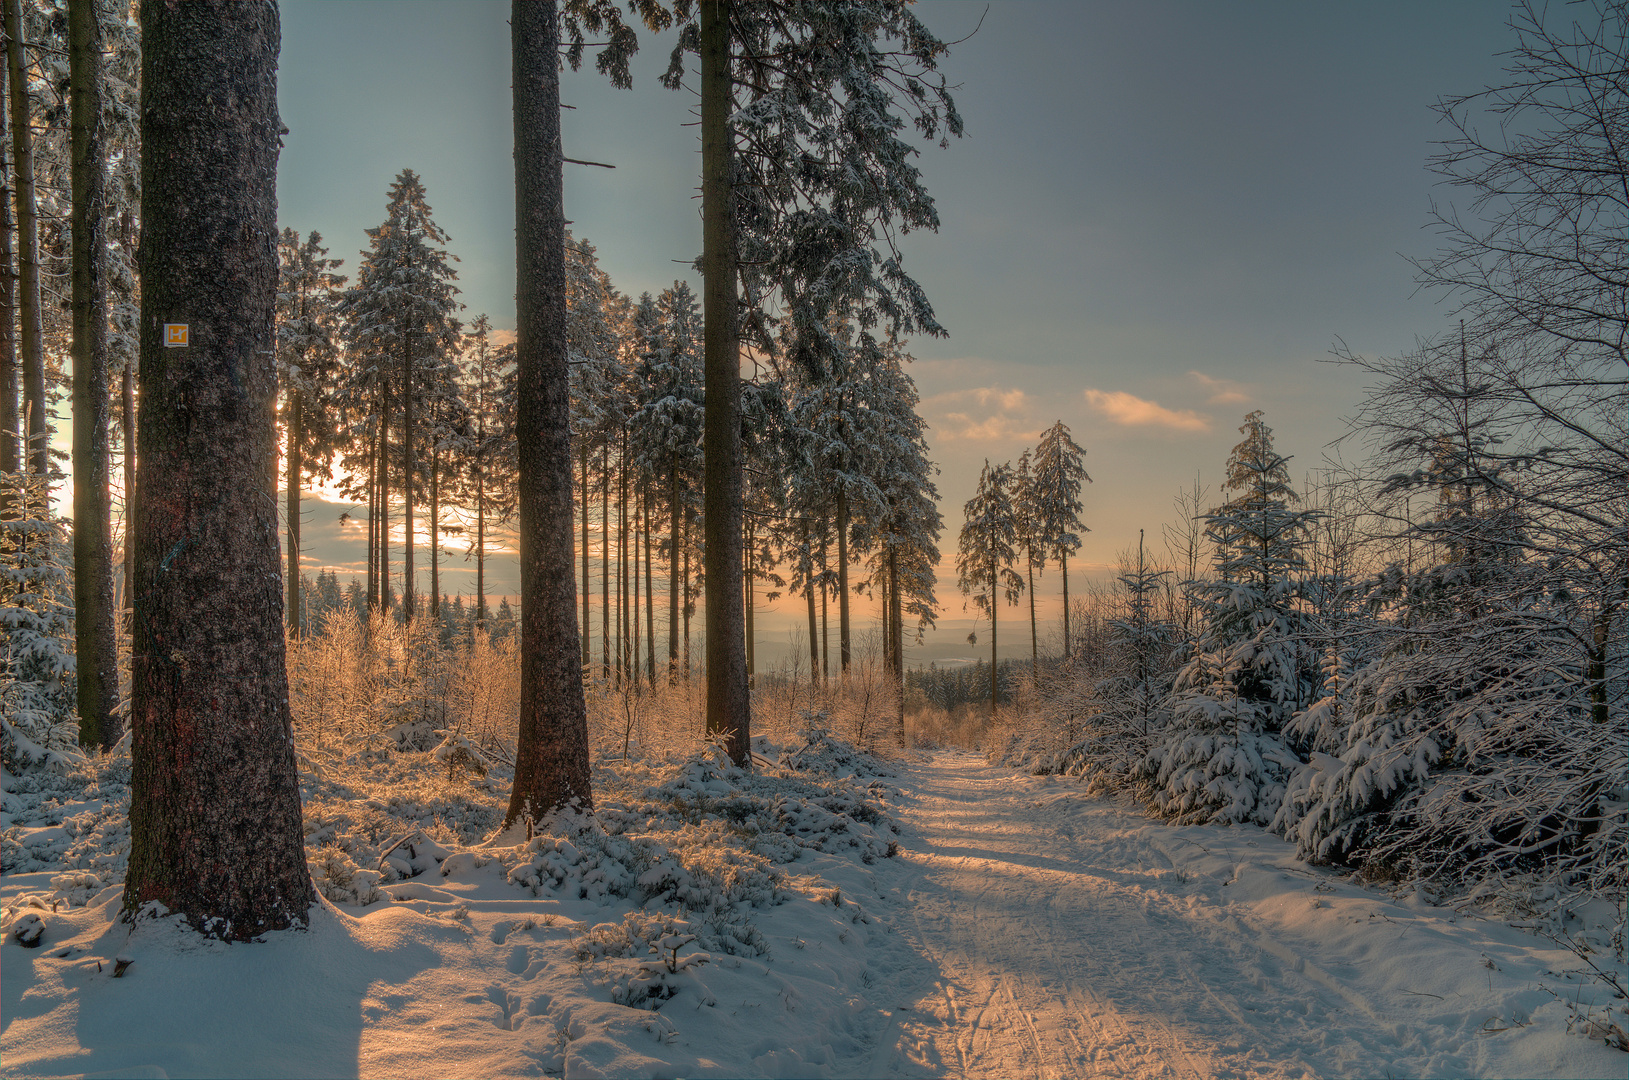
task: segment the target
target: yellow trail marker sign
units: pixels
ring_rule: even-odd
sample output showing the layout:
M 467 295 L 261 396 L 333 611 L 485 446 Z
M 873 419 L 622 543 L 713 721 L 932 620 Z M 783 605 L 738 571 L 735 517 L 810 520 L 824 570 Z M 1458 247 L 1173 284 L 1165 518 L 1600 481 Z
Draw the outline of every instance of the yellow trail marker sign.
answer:
M 187 347 L 189 343 L 189 324 L 164 324 L 164 347 Z

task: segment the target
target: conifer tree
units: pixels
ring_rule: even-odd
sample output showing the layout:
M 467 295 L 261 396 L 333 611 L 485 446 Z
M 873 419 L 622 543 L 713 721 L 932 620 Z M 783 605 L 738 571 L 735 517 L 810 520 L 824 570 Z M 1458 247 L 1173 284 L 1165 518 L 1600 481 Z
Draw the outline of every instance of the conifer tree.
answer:
M 1059 563 L 1062 585 L 1063 613 L 1063 651 L 1066 662 L 1071 654 L 1071 646 L 1068 577 L 1068 557 L 1080 549 L 1081 541 L 1077 531 L 1088 531 L 1081 520 L 1081 484 L 1092 482 L 1083 465 L 1084 451 L 1073 440 L 1069 429 L 1060 419 L 1043 434 L 1035 450 L 1032 467 L 1030 507 L 1039 543 L 1044 552 Z
M 514 348 L 495 349 L 490 342 L 490 321 L 484 313 L 473 321 L 465 337 L 463 398 L 469 409 L 469 439 L 464 451 L 465 466 L 461 479 L 461 504 L 474 518 L 475 543 L 469 550 L 477 565 L 476 594 L 471 616 L 473 625 L 484 626 L 489 614 L 486 599 L 485 569 L 489 521 L 503 522 L 513 514 L 515 495 L 513 481 L 516 451 L 512 384 Z
M 1152 753 L 1149 765 L 1157 771 L 1156 807 L 1178 820 L 1221 819 L 1271 824 L 1283 799 L 1286 777 L 1300 764 L 1287 729 L 1293 717 L 1318 697 L 1320 672 L 1315 619 L 1301 600 L 1306 533 L 1317 512 L 1291 509 L 1298 496 L 1290 485 L 1286 459 L 1274 449 L 1271 430 L 1258 412 L 1249 413 L 1239 431 L 1245 436 L 1229 456 L 1225 489 L 1239 494 L 1206 516 L 1207 534 L 1216 546 L 1218 579 L 1200 586 L 1206 621 L 1192 657 L 1176 678 L 1173 723 L 1166 742 Z
M 898 137 L 905 112 L 929 139 L 961 132 L 961 121 L 935 65 L 945 49 L 902 2 L 735 4 L 703 0 L 696 20 L 683 26 L 665 83 L 675 89 L 682 79 L 684 51 L 700 53 L 703 214 L 707 384 L 705 527 L 708 636 L 708 730 L 728 737 L 735 762 L 749 763 L 750 701 L 747 694 L 742 589 L 742 494 L 739 369 L 743 334 L 766 352 L 774 348 L 766 312 L 771 291 L 790 319 L 793 360 L 818 374 L 828 354 L 828 318 L 854 317 L 867 327 L 882 319 L 896 330 L 943 333 L 918 285 L 905 273 L 890 242 L 896 231 L 937 227 L 937 214 L 909 159 L 915 151 Z M 747 324 L 741 326 L 737 285 L 745 289 Z
M 343 302 L 349 345 L 361 384 L 374 390 L 379 400 L 377 439 L 378 509 L 388 516 L 390 471 L 387 449 L 392 405 L 399 409 L 401 439 L 399 459 L 405 518 L 403 609 L 410 618 L 415 612 L 415 508 L 422 419 L 428 397 L 440 384 L 451 380 L 450 356 L 457 346 L 459 332 L 456 275 L 445 247 L 448 237 L 433 220 L 424 185 L 412 170 L 403 170 L 389 187 L 386 221 L 367 232 L 371 246 L 363 252 L 356 283 Z M 380 537 L 381 556 L 388 545 L 388 530 Z M 386 583 L 380 596 L 389 596 Z
M 286 451 L 287 605 L 284 616 L 296 637 L 307 629 L 302 616 L 300 567 L 301 486 L 307 477 L 326 476 L 337 439 L 333 402 L 338 374 L 338 305 L 345 278 L 332 272 L 342 261 L 329 258 L 315 230 L 302 242 L 297 232 L 285 228 L 279 244 L 280 277 L 277 302 L 278 370 L 281 393 L 280 417 Z
M 989 617 L 991 645 L 990 692 L 990 715 L 996 715 L 998 683 L 997 632 L 999 598 L 1004 593 L 1009 605 L 1016 605 L 1024 587 L 1024 580 L 1014 568 L 1019 540 L 1019 515 L 1014 500 L 1016 478 L 1011 464 L 1003 464 L 992 468 L 986 459 L 974 497 L 965 504 L 963 525 L 959 536 L 957 561 L 958 585 L 963 595 L 972 597 L 976 609 Z

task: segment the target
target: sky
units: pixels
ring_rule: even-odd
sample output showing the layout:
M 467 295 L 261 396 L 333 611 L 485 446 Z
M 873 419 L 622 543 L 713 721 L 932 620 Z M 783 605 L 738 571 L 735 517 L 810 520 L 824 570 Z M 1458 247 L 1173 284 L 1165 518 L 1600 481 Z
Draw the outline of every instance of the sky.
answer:
M 1212 496 L 1245 413 L 1260 408 L 1298 477 L 1323 467 L 1331 445 L 1362 398 L 1363 379 L 1328 360 L 1337 341 L 1364 355 L 1395 355 L 1448 325 L 1452 305 L 1416 291 L 1410 257 L 1428 257 L 1437 244 L 1428 224 L 1432 204 L 1452 202 L 1427 164 L 1444 130 L 1432 105 L 1497 80 L 1512 40 L 1505 6 L 1487 0 L 1337 4 L 1266 2 L 967 3 L 942 0 L 917 5 L 918 16 L 953 48 L 943 59 L 967 132 L 946 149 L 924 143 L 918 162 L 941 215 L 941 229 L 904 238 L 905 266 L 923 286 L 949 336 L 910 342 L 944 513 L 940 628 L 907 662 L 968 655 L 972 614 L 955 587 L 955 538 L 984 461 L 1011 461 L 1060 418 L 1086 450 L 1085 538 L 1069 579 L 1105 578 L 1144 528 L 1155 546 L 1176 493 L 1199 479 Z M 288 132 L 279 170 L 280 223 L 303 233 L 316 228 L 353 274 L 366 229 L 383 220 L 387 185 L 405 167 L 420 173 L 456 257 L 466 317 L 486 311 L 497 328 L 514 327 L 513 183 L 507 3 L 284 2 L 279 104 Z M 700 246 L 695 95 L 658 86 L 672 42 L 643 32 L 632 91 L 614 90 L 589 66 L 562 76 L 565 154 L 616 165 L 615 170 L 566 166 L 566 208 L 573 232 L 594 242 L 616 288 L 635 296 L 687 278 Z M 307 567 L 361 568 L 362 549 L 342 539 L 337 506 L 314 504 L 306 520 Z M 1027 608 L 1002 608 L 1002 655 L 1028 653 Z M 799 604 L 758 612 L 762 650 L 784 642 Z M 1050 568 L 1035 590 L 1052 633 L 1058 613 L 1058 573 Z M 519 591 L 511 560 L 491 566 L 496 592 Z M 455 592 L 467 571 L 460 561 L 449 579 Z

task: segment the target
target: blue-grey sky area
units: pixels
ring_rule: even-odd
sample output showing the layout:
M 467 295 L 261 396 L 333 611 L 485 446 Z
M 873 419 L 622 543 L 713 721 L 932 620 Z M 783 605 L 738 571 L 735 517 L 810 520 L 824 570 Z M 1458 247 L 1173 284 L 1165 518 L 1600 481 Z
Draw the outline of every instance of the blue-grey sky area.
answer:
M 917 13 L 944 40 L 964 38 L 943 60 L 968 132 L 945 149 L 923 143 L 919 164 L 940 209 L 941 230 L 904 239 L 905 257 L 950 335 L 911 343 L 946 520 L 939 593 L 946 616 L 924 657 L 965 653 L 971 617 L 955 587 L 954 540 L 983 460 L 1010 461 L 1059 418 L 1087 450 L 1086 541 L 1070 577 L 1104 576 L 1143 527 L 1156 538 L 1178 490 L 1199 475 L 1213 490 L 1244 413 L 1261 408 L 1297 472 L 1317 468 L 1363 391 L 1355 372 L 1323 362 L 1337 337 L 1362 354 L 1395 354 L 1448 324 L 1450 305 L 1415 293 L 1409 256 L 1429 256 L 1436 239 L 1426 226 L 1432 200 L 1451 200 L 1426 165 L 1442 130 L 1432 104 L 1497 80 L 1511 41 L 1504 5 L 1486 0 L 1347 4 L 1134 2 L 1110 3 L 922 2 Z M 513 327 L 515 281 L 507 3 L 284 2 L 280 106 L 289 130 L 279 172 L 280 222 L 303 233 L 315 227 L 353 273 L 365 230 L 383 220 L 386 186 L 403 167 L 420 172 L 458 263 L 466 315 L 489 312 L 496 327 Z M 591 239 L 618 289 L 636 295 L 687 277 L 700 244 L 694 93 L 659 88 L 672 40 L 643 35 L 633 91 L 614 90 L 588 66 L 562 78 L 566 154 L 616 164 L 615 170 L 567 166 L 567 215 L 576 234 Z M 311 565 L 360 565 L 361 550 L 338 545 L 337 510 L 319 506 L 305 525 Z M 766 645 L 784 637 L 797 612 L 759 616 Z M 1057 616 L 1057 573 L 1037 582 L 1045 619 Z M 1023 609 L 1003 609 L 1003 640 L 1027 652 L 1017 622 Z M 515 592 L 515 570 L 503 559 L 494 591 Z

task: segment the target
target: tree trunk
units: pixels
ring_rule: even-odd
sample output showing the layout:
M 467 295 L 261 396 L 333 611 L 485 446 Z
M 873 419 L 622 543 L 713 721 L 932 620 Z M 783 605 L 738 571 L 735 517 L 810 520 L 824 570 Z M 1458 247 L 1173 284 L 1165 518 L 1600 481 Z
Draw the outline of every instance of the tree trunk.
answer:
M 733 153 L 730 0 L 701 0 L 700 13 L 704 314 L 704 381 L 707 388 L 704 421 L 704 563 L 706 598 L 707 733 L 725 738 L 732 762 L 750 769 L 750 701 L 746 677 L 741 572 L 742 470 L 740 456 L 740 350 L 737 311 L 735 229 L 731 169 Z
M 745 594 L 744 600 L 745 622 L 746 659 L 749 689 L 755 685 L 754 595 L 755 577 L 753 562 L 755 545 L 752 527 L 750 520 L 747 525 L 747 534 L 744 544 L 744 557 L 747 563 L 744 568 Z
M 274 311 L 278 277 L 276 204 L 278 12 L 270 3 L 168 3 L 146 0 L 141 5 L 143 190 L 140 470 L 136 525 L 138 591 L 133 632 L 131 846 L 123 907 L 131 915 L 156 900 L 210 937 L 248 941 L 270 930 L 306 925 L 315 894 L 307 871 L 286 673 L 274 479 L 276 469 Z M 166 322 L 189 325 L 189 345 L 167 349 L 162 337 Z
M 676 679 L 678 667 L 678 637 L 680 621 L 679 578 L 678 574 L 680 541 L 679 532 L 680 517 L 678 471 L 676 457 L 670 466 L 669 590 L 669 623 L 668 648 L 669 686 L 673 685 Z
M 304 629 L 301 620 L 299 563 L 301 514 L 300 509 L 300 481 L 304 470 L 301 451 L 300 389 L 290 386 L 287 397 L 287 454 L 286 471 L 287 569 L 286 574 L 287 600 L 285 616 L 291 634 L 298 639 Z
M 13 245 L 12 187 L 10 170 L 0 165 L 0 474 L 18 473 L 23 459 L 19 431 L 18 395 L 20 389 L 15 325 L 17 292 Z M 0 482 L 0 521 L 9 515 L 10 490 Z M 3 156 L 8 110 L 0 105 L 0 156 Z M 0 99 L 4 99 L 7 71 L 0 65 Z
M 628 678 L 631 638 L 629 621 L 628 554 L 628 477 L 627 432 L 623 427 L 618 474 L 618 494 L 617 585 L 618 647 L 617 674 L 619 682 Z
M 28 472 L 43 476 L 49 471 L 45 375 L 44 370 L 37 209 L 30 117 L 31 109 L 27 85 L 20 0 L 5 0 L 8 76 L 13 145 L 14 188 L 17 228 L 19 346 L 21 357 L 23 388 L 22 427 L 26 443 L 23 450 Z
M 588 542 L 591 487 L 590 468 L 590 449 L 585 435 L 580 439 L 579 454 L 582 484 L 581 519 L 582 618 L 581 623 L 581 668 L 586 669 L 591 661 L 591 595 L 590 556 Z
M 1027 588 L 1029 595 L 1029 602 L 1032 631 L 1032 678 L 1038 677 L 1038 627 L 1036 615 L 1035 595 L 1033 582 L 1034 574 L 1034 567 L 1033 556 L 1026 551 Z
M 368 537 L 367 570 L 367 609 L 370 614 L 377 610 L 378 599 L 377 582 L 377 540 L 378 530 L 377 497 L 378 491 L 377 442 L 370 438 L 367 491 L 368 513 L 367 525 Z
M 477 508 L 476 521 L 477 537 L 476 550 L 477 572 L 477 587 L 475 601 L 474 625 L 484 629 L 487 615 L 486 609 L 484 569 L 485 557 L 485 522 L 484 469 L 479 453 L 476 464 Z M 480 453 L 484 455 L 484 424 L 478 431 L 478 442 L 483 448 Z
M 73 385 L 73 427 L 74 581 L 77 694 L 81 746 L 110 749 L 123 734 L 118 709 L 118 658 L 111 533 L 107 303 L 106 208 L 102 111 L 101 34 L 93 0 L 77 0 L 69 5 L 71 143 L 72 156 L 71 271 Z
M 655 660 L 656 642 L 654 626 L 654 602 L 651 541 L 652 509 L 648 480 L 642 491 L 642 500 L 644 504 L 645 531 L 644 538 L 647 679 L 652 691 L 656 686 Z
M 430 456 L 430 504 L 429 523 L 430 527 L 431 589 L 430 607 L 432 616 L 436 618 L 440 617 L 439 546 L 439 449 L 433 449 Z
M 124 509 L 123 560 L 124 578 L 123 609 L 127 627 L 132 608 L 135 582 L 134 563 L 135 550 L 133 539 L 134 504 L 137 485 L 136 440 L 135 357 L 127 357 L 121 375 L 122 406 L 121 417 L 123 445 Z
M 601 611 L 602 677 L 608 680 L 611 674 L 611 628 L 612 624 L 610 576 L 611 556 L 609 438 L 602 448 L 602 465 L 601 486 L 602 504 L 601 527 L 602 538 Z
M 573 805 L 584 811 L 592 810 L 587 726 L 576 623 L 569 384 L 566 336 L 563 187 L 560 141 L 557 8 L 553 0 L 514 0 L 511 11 L 517 223 L 517 429 L 528 436 L 518 440 L 521 586 L 521 680 L 519 733 L 514 784 L 505 826 L 528 814 L 534 823 L 556 808 Z
M 846 678 L 851 664 L 852 654 L 849 602 L 848 553 L 848 510 L 845 491 L 840 487 L 837 496 L 839 627 L 840 665 L 841 674 Z
M 805 519 L 802 523 L 803 553 L 803 574 L 805 582 L 805 589 L 811 665 L 811 687 L 819 682 L 820 656 L 816 603 L 814 594 L 813 573 L 813 553 L 808 524 Z
M 682 586 L 683 590 L 682 603 L 683 632 L 682 637 L 682 664 L 684 681 L 688 684 L 691 676 L 691 639 L 690 622 L 692 611 L 692 596 L 691 592 L 689 534 L 692 528 L 688 508 L 684 513 L 684 528 L 682 538 Z
M 888 554 L 887 612 L 886 616 L 888 649 L 888 666 L 896 694 L 896 729 L 899 745 L 903 747 L 906 743 L 903 673 L 902 622 L 902 607 L 899 594 L 897 548 L 890 546 Z
M 990 678 L 990 717 L 994 721 L 998 704 L 997 648 L 997 607 L 999 600 L 999 586 L 997 576 L 998 570 L 995 560 L 992 559 L 990 567 L 990 578 L 992 586 L 990 609 L 991 619 L 991 638 L 992 660 Z
M 1067 553 L 1060 549 L 1059 554 L 1062 579 L 1063 605 L 1063 656 L 1066 666 L 1072 654 L 1071 645 L 1070 618 L 1068 592 L 1067 559 Z
M 414 370 L 410 332 L 405 332 L 403 344 L 402 383 L 403 414 L 401 459 L 403 463 L 404 519 L 404 587 L 402 605 L 404 618 L 411 621 L 417 613 L 416 608 L 414 494 L 415 461 L 413 455 L 414 429 Z
M 388 493 L 389 489 L 389 413 L 391 401 L 388 384 L 382 387 L 382 403 L 379 436 L 378 466 L 379 470 L 379 493 L 378 500 L 380 524 L 378 556 L 379 564 L 379 610 L 383 613 L 388 613 L 391 605 L 390 566 L 389 550 L 390 512 Z
M 820 555 L 821 578 L 820 597 L 820 666 L 822 684 L 829 679 L 829 643 L 828 608 L 829 590 L 827 586 L 827 539 L 825 533 L 825 524 L 823 520 Z

